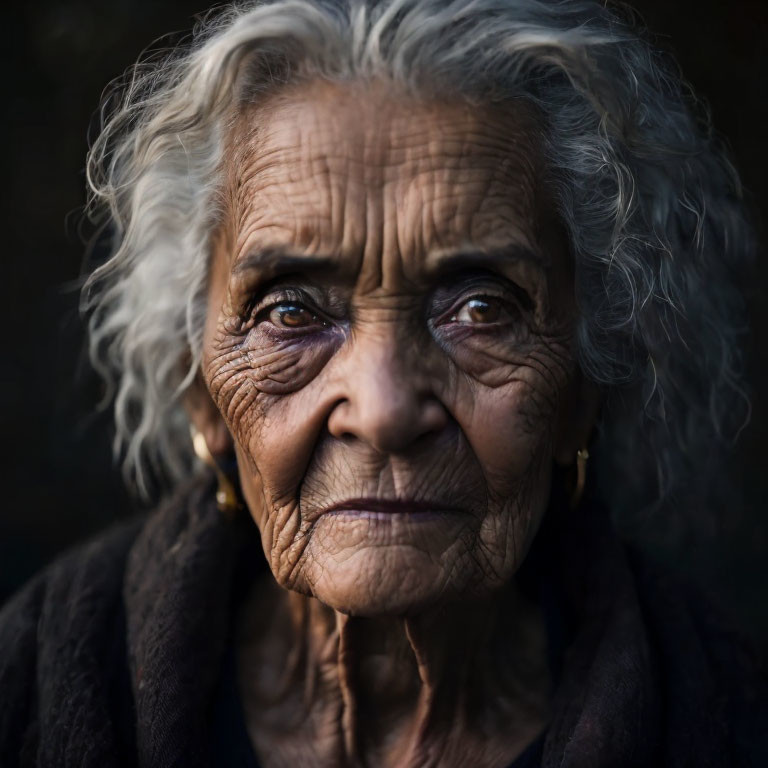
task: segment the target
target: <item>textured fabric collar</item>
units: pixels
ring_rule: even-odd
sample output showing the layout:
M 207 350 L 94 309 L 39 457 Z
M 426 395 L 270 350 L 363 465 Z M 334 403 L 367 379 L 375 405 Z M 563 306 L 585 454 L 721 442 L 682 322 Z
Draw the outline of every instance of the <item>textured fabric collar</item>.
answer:
M 254 569 L 264 566 L 256 529 L 247 515 L 232 523 L 221 516 L 216 508 L 212 481 L 194 483 L 141 525 L 129 524 L 58 561 L 23 590 L 0 614 L 0 765 L 9 766 L 192 768 L 217 764 L 212 710 L 238 592 Z M 763 681 L 741 639 L 704 605 L 624 549 L 612 534 L 606 520 L 593 508 L 578 514 L 550 515 L 523 569 L 538 579 L 549 580 L 560 604 L 568 638 L 540 763 L 545 768 L 768 765 L 768 699 Z
M 129 659 L 136 709 L 138 765 L 154 768 L 210 765 L 211 704 L 220 669 L 229 627 L 234 574 L 241 548 L 244 525 L 224 518 L 217 509 L 211 486 L 206 485 L 149 520 L 132 548 L 127 565 L 124 592 L 127 620 Z
M 221 517 L 205 488 L 150 520 L 131 549 L 124 588 L 132 678 L 136 706 L 138 758 L 142 767 L 206 765 L 211 755 L 210 709 L 227 642 L 235 568 L 243 550 L 244 528 Z M 575 625 L 574 639 L 565 656 L 561 680 L 554 698 L 554 715 L 547 732 L 542 765 L 551 766 L 653 765 L 661 734 L 657 660 L 650 646 L 634 579 L 624 552 L 613 537 L 600 530 L 604 521 L 593 515 L 590 527 L 550 523 L 557 533 L 543 532 L 538 557 L 550 565 L 559 561 L 563 566 L 560 583 L 565 609 Z
M 720 766 L 729 764 L 727 723 L 737 715 L 729 706 L 728 686 L 737 699 L 747 693 L 738 665 L 739 645 L 725 646 L 726 686 L 717 686 L 710 663 L 706 623 L 675 586 L 636 565 L 612 532 L 607 516 L 594 507 L 577 514 L 552 512 L 531 553 L 554 586 L 572 638 L 564 655 L 541 763 L 544 768 L 587 768 L 675 765 Z M 143 768 L 210 765 L 215 751 L 211 733 L 211 708 L 229 633 L 237 569 L 242 567 L 242 557 L 262 558 L 254 545 L 256 531 L 249 518 L 229 522 L 216 510 L 211 487 L 199 488 L 149 521 L 134 544 L 128 559 L 124 591 L 130 660 L 136 710 L 138 761 Z

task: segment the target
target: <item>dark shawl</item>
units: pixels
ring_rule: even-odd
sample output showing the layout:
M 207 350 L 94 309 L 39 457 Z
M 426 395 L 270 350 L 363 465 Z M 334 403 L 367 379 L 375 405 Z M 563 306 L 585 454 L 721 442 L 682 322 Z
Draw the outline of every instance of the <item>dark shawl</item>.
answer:
M 49 766 L 57 768 L 168 767 L 190 768 L 217 764 L 213 707 L 227 649 L 238 584 L 262 562 L 255 527 L 247 515 L 230 522 L 217 511 L 211 480 L 193 482 L 150 518 L 128 523 L 54 563 L 13 599 L 0 614 L 0 767 Z M 569 639 L 560 658 L 552 717 L 543 745 L 541 764 L 547 768 L 601 768 L 611 766 L 768 766 L 768 720 L 765 687 L 739 637 L 724 630 L 699 600 L 625 550 L 602 517 L 592 511 L 549 519 L 530 558 L 529 572 L 557 572 L 556 578 L 538 580 L 558 596 L 561 635 Z

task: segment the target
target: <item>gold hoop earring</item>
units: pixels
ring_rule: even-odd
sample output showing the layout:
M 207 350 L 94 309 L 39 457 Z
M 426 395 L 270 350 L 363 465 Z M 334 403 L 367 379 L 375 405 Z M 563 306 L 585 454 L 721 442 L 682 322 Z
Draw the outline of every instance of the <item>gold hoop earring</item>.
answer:
M 587 462 L 589 458 L 589 454 L 588 449 L 584 448 L 577 451 L 576 456 L 576 482 L 570 498 L 570 505 L 572 509 L 577 508 L 581 500 L 583 494 L 586 481 L 586 472 Z
M 204 436 L 195 427 L 191 426 L 190 431 L 195 454 L 201 461 L 212 469 L 216 475 L 218 483 L 218 488 L 216 494 L 217 505 L 219 510 L 231 519 L 243 506 L 241 502 L 235 485 L 222 469 L 210 451 Z

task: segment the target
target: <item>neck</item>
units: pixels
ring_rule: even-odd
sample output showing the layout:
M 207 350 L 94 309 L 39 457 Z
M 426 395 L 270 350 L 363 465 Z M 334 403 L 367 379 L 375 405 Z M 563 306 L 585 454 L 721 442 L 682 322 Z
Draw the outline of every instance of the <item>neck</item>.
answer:
M 239 637 L 241 686 L 251 738 L 260 753 L 280 753 L 281 730 L 295 746 L 298 728 L 312 745 L 308 754 L 326 753 L 331 765 L 503 765 L 511 761 L 535 738 L 545 725 L 549 684 L 545 655 L 546 642 L 540 612 L 512 586 L 486 599 L 448 605 L 408 617 L 360 618 L 338 613 L 314 599 L 262 584 L 243 611 Z M 282 760 L 265 760 L 266 764 L 282 765 Z M 285 764 L 300 757 L 286 755 Z

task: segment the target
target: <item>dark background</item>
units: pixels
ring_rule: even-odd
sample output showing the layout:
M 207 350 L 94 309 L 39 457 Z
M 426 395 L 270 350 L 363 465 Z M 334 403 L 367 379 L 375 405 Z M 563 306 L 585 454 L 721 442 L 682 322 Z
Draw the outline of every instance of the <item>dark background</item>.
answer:
M 111 458 L 109 415 L 96 412 L 101 387 L 85 361 L 76 290 L 85 250 L 78 228 L 85 187 L 83 171 L 88 127 L 104 87 L 133 62 L 139 53 L 163 33 L 190 28 L 192 15 L 205 9 L 204 3 L 139 0 L 48 2 L 16 7 L 3 23 L 4 86 L 2 203 L 2 265 L 0 269 L 0 452 L 0 603 L 52 557 L 138 508 L 125 491 Z M 734 495 L 719 504 L 717 521 L 702 514 L 700 525 L 668 544 L 660 520 L 649 520 L 641 536 L 658 555 L 704 585 L 768 651 L 768 527 L 763 506 L 768 494 L 766 435 L 768 372 L 768 268 L 761 257 L 752 274 L 743 276 L 753 330 L 747 360 L 754 409 L 752 421 L 724 470 L 730 477 Z M 731 146 L 737 167 L 741 170 L 757 226 L 764 242 L 762 218 L 768 207 L 768 48 L 768 2 L 763 0 L 644 0 L 634 3 L 661 46 L 675 53 L 686 76 L 711 108 L 716 128 Z

